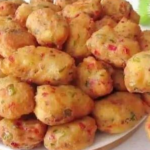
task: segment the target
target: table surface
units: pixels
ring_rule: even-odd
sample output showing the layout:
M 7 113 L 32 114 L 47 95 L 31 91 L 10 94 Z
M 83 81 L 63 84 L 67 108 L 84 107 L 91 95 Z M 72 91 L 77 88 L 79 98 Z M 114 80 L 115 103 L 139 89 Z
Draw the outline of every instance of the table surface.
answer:
M 150 150 L 150 141 L 147 137 L 146 132 L 145 134 L 144 123 L 133 135 L 120 145 L 112 150 Z

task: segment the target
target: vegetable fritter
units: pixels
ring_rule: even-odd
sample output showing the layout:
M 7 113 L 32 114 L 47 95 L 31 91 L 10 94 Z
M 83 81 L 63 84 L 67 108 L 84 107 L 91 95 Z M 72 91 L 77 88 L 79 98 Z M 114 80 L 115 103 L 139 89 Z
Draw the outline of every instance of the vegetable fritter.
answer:
M 32 12 L 27 19 L 26 25 L 29 30 L 36 38 L 39 44 L 42 45 L 52 46 L 55 45 L 59 47 L 60 46 L 66 41 L 69 34 L 69 29 L 67 21 L 60 15 L 56 13 L 52 10 L 48 8 L 43 8 L 45 9 L 39 9 L 35 11 Z
M 87 57 L 89 58 L 85 58 L 82 63 L 81 62 L 77 68 L 77 80 L 76 78 L 77 86 L 80 88 L 87 94 L 93 98 L 97 98 L 101 96 L 104 96 L 111 93 L 113 89 L 113 84 L 112 80 L 111 75 L 105 68 L 104 64 L 100 61 L 95 60 L 93 57 Z
M 96 32 L 94 32 L 90 39 L 87 42 L 87 46 L 91 51 L 94 56 L 98 59 L 105 61 L 108 63 L 112 64 L 115 67 L 120 68 L 124 68 L 126 64 L 127 60 L 135 54 L 139 52 L 140 52 L 140 47 L 138 41 L 120 36 L 116 33 L 112 27 L 108 26 L 105 26 Z
M 121 133 L 126 131 L 130 129 L 134 126 L 144 117 L 145 113 L 144 105 L 143 104 L 140 95 L 133 94 L 126 92 L 117 92 L 97 101 L 96 100 L 95 108 L 93 112 L 94 117 L 95 117 L 98 128 L 100 131 L 112 134 L 117 133 Z
M 74 60 L 72 57 L 67 54 L 63 52 L 56 49 L 45 47 L 40 47 L 29 46 L 18 49 L 15 53 L 14 53 L 0 62 L 0 68 L 3 73 L 7 75 L 12 75 L 21 79 L 24 81 L 30 82 L 38 84 L 49 84 L 54 85 L 69 84 L 75 76 L 75 69 L 76 69 Z
M 84 117 L 84 118 L 62 125 L 51 127 L 49 127 L 49 128 L 44 139 L 44 143 L 45 147 L 49 150 L 80 150 L 85 148 L 89 146 L 94 142 L 95 134 L 97 128 L 94 119 L 90 117 Z
M 143 51 L 145 52 L 141 52 L 135 55 L 131 58 L 128 61 L 126 65 L 124 73 L 125 73 L 125 84 L 129 92 L 133 92 L 142 93 L 150 92 L 150 66 L 148 62 L 150 61 L 150 51 Z
M 69 24 L 70 28 L 70 34 L 68 39 L 66 43 L 65 44 L 64 50 L 68 53 L 73 57 L 77 59 L 84 58 L 90 55 L 91 54 L 90 50 L 87 49 L 86 42 L 90 37 L 92 34 L 94 30 L 94 23 L 93 19 L 91 19 L 88 15 L 84 14 L 80 14 L 79 16 L 71 20 Z
M 44 86 L 39 86 L 37 89 L 37 93 L 35 98 L 36 100 L 36 104 L 34 112 L 37 118 L 47 125 L 57 125 L 67 123 L 79 118 L 83 117 L 89 114 L 93 110 L 94 104 L 93 100 L 87 95 L 79 89 L 71 85 L 63 86 L 64 85 L 56 87 L 48 85 L 42 85 Z
M 35 103 L 34 98 L 34 93 L 33 89 L 29 84 L 22 82 L 15 78 L 10 76 L 7 77 L 1 78 L 0 79 L 0 116 L 1 116 L 8 119 L 17 119 L 21 117 L 23 115 L 28 114 L 32 112 L 33 112 Z
M 46 132 L 46 125 L 45 125 L 39 121 L 35 119 L 25 120 L 26 119 L 10 120 L 8 119 L 4 119 L 0 121 L 0 137 L 3 143 L 8 146 L 14 149 L 31 149 L 37 146 L 42 142 Z

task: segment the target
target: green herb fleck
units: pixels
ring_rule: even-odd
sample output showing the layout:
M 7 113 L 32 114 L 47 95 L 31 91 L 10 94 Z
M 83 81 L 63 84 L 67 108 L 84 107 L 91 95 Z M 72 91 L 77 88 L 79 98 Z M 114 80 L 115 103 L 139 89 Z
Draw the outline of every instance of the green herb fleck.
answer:
M 53 147 L 54 145 L 55 147 L 55 143 L 54 143 L 49 144 Z
M 10 142 L 12 141 L 13 137 L 13 135 L 11 133 L 7 132 L 6 132 L 2 135 L 2 139 L 7 141 Z
M 3 100 L 2 99 L 1 104 L 4 104 L 5 101 Z
M 16 90 L 13 84 L 10 84 L 8 87 L 8 94 L 11 96 L 15 94 L 16 94 Z
M 116 42 L 112 39 L 108 39 L 112 42 L 114 43 Z
M 72 110 L 70 109 L 66 109 L 64 110 L 64 114 L 66 117 L 70 117 L 72 114 Z
M 140 62 L 140 58 L 136 57 L 134 57 L 133 60 L 135 62 Z
M 134 112 L 131 112 L 131 116 L 130 120 L 133 121 L 137 120 L 136 119 L 136 116 Z
M 52 133 L 55 133 L 59 130 L 56 129 L 52 131 L 54 132 Z

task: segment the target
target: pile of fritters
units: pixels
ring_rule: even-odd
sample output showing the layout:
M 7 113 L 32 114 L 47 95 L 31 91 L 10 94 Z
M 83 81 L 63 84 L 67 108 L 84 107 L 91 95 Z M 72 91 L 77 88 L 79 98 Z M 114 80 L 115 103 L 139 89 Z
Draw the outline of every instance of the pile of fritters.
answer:
M 55 3 L 50 0 L 33 0 L 29 3 L 19 0 L 2 0 L 0 3 L 0 121 L 0 140 L 6 145 L 14 149 L 31 149 L 36 147 L 43 143 L 46 149 L 51 150 L 81 150 L 93 144 L 97 130 L 111 134 L 115 134 L 124 132 L 135 126 L 150 110 L 150 31 L 141 31 L 139 24 L 139 15 L 135 12 L 130 4 L 123 0 L 55 0 Z M 150 136 L 150 119 L 147 120 L 146 129 Z

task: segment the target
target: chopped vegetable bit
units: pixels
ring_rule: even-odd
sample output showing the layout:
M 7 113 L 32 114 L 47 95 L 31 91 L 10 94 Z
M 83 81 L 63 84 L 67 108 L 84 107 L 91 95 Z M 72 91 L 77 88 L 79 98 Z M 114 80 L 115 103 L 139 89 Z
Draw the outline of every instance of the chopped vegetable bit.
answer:
M 136 57 L 134 57 L 133 60 L 135 62 L 140 62 L 140 58 Z
M 137 120 L 136 119 L 136 116 L 133 111 L 132 113 L 131 111 L 131 116 L 130 120 L 133 121 Z
M 108 49 L 112 51 L 116 51 L 117 49 L 118 48 L 114 45 L 108 45 Z
M 70 109 L 66 109 L 65 108 L 64 113 L 66 117 L 70 117 L 72 114 L 72 110 Z
M 80 121 L 79 125 L 81 129 L 85 129 L 87 127 L 81 122 Z
M 8 94 L 11 96 L 15 94 L 16 94 L 16 90 L 13 84 L 10 84 L 8 87 Z
M 12 134 L 8 132 L 4 132 L 3 136 L 2 134 L 2 139 L 8 141 L 8 142 L 12 141 L 13 137 L 13 135 Z
M 19 144 L 18 144 L 14 142 L 12 142 L 11 145 L 15 148 L 19 148 Z

